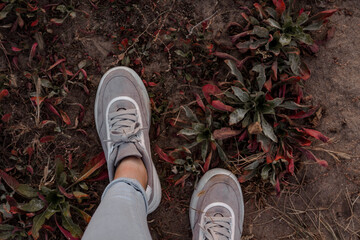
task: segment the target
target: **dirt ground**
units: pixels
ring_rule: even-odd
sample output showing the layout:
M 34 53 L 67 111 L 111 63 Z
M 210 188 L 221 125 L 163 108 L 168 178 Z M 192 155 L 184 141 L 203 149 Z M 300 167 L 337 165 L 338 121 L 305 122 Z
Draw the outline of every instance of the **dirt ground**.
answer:
M 336 30 L 334 38 L 321 47 L 317 57 L 306 59 L 313 74 L 305 86 L 305 93 L 311 97 L 314 104 L 322 107 L 322 117 L 317 129 L 333 139 L 331 144 L 315 146 L 317 155 L 330 163 L 326 170 L 309 161 L 299 167 L 297 174 L 278 197 L 272 190 L 263 193 L 264 187 L 252 184 L 244 184 L 245 216 L 243 239 L 360 239 L 360 168 L 358 163 L 360 156 L 360 79 L 357 74 L 360 61 L 360 2 L 353 0 L 342 1 L 338 0 L 308 0 L 304 7 L 308 10 L 340 9 L 332 18 L 328 27 L 334 26 Z M 206 68 L 196 66 L 184 67 L 187 63 L 176 56 L 174 49 L 184 49 L 182 42 L 201 31 L 203 20 L 208 19 L 207 33 L 199 37 L 199 43 L 209 44 L 217 31 L 223 29 L 228 22 L 239 18 L 239 7 L 245 4 L 250 5 L 253 1 L 225 0 L 175 1 L 123 1 L 113 8 L 109 2 L 92 1 L 100 6 L 96 10 L 86 1 L 77 7 L 89 13 L 89 18 L 78 17 L 71 22 L 54 28 L 60 39 L 51 46 L 60 55 L 66 57 L 69 65 L 76 65 L 85 58 L 91 59 L 92 63 L 87 69 L 90 82 L 88 96 L 75 86 L 66 99 L 68 103 L 77 102 L 87 107 L 84 120 L 80 125 L 87 135 L 68 129 L 56 138 L 58 144 L 48 147 L 48 155 L 71 152 L 79 155 L 84 152 L 89 158 L 102 151 L 94 126 L 93 106 L 97 86 L 102 75 L 111 67 L 123 64 L 125 60 L 121 54 L 125 50 L 118 48 L 125 35 L 129 39 L 139 34 L 142 36 L 129 55 L 133 56 L 129 65 L 135 69 L 145 81 L 157 83 L 147 88 L 157 104 L 153 107 L 152 146 L 158 145 L 165 149 L 173 147 L 177 144 L 176 131 L 171 129 L 167 119 L 174 117 L 170 110 L 193 100 L 193 87 L 184 80 L 189 75 L 195 81 L 210 81 L 220 63 L 207 63 Z M 188 210 L 195 179 L 190 176 L 184 187 L 174 186 L 170 178 L 171 172 L 171 165 L 161 160 L 153 152 L 153 157 L 162 183 L 163 195 L 160 207 L 148 217 L 149 227 L 154 240 L 191 239 L 191 231 L 188 218 Z M 26 114 L 18 111 L 13 117 L 18 125 L 22 123 L 21 119 L 33 119 L 32 108 L 24 99 L 28 96 L 25 90 L 19 89 L 17 94 L 22 97 Z M 15 136 L 2 136 L 2 151 L 4 167 L 10 167 L 11 163 L 4 160 L 13 146 L 8 139 Z M 43 133 L 30 131 L 33 126 L 26 125 L 26 134 L 19 137 L 15 146 L 21 145 Z M 5 111 L 14 111 L 22 103 L 8 100 L 7 105 L 2 105 Z M 156 30 L 174 28 L 170 39 Z M 330 151 L 350 154 L 350 159 L 345 155 L 337 159 L 333 158 Z M 107 181 L 93 187 L 99 197 Z M 67 105 L 66 109 L 73 121 L 77 111 Z M 41 160 L 37 160 L 37 165 L 34 169 L 38 176 L 42 173 Z M 6 68 L 6 60 L 2 57 L 0 62 L 2 71 Z M 196 57 L 200 62 L 207 57 L 199 53 Z M 133 59 L 141 56 L 141 64 L 134 64 Z M 171 52 L 165 49 L 172 43 Z M 126 26 L 127 30 L 121 30 L 121 26 Z M 193 51 L 199 47 L 193 44 Z M 27 65 L 20 60 L 20 65 Z M 19 87 L 24 83 L 19 80 Z

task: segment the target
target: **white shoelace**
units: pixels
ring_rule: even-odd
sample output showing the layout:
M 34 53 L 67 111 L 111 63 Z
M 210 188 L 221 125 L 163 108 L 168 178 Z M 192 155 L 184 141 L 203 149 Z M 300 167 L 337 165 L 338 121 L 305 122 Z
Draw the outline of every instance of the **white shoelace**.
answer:
M 109 114 L 110 126 L 110 133 L 111 139 L 109 140 L 114 144 L 114 148 L 118 146 L 122 143 L 131 142 L 136 142 L 140 141 L 138 134 L 141 130 L 138 120 L 137 110 L 135 109 L 123 110 L 125 109 L 120 109 L 119 111 L 113 112 Z
M 204 225 L 201 229 L 206 240 L 230 240 L 231 236 L 231 218 L 229 217 L 222 217 L 218 216 L 210 217 L 204 216 Z

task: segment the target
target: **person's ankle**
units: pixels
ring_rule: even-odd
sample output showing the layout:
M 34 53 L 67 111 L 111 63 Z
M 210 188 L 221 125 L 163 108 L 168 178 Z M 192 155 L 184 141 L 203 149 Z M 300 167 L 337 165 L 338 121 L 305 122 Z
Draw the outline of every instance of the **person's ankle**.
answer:
M 146 191 L 146 189 L 148 178 L 147 171 L 145 166 L 141 158 L 130 156 L 132 157 L 127 157 L 121 160 L 120 164 L 116 167 L 114 179 L 121 178 L 128 178 L 137 180 L 143 187 Z

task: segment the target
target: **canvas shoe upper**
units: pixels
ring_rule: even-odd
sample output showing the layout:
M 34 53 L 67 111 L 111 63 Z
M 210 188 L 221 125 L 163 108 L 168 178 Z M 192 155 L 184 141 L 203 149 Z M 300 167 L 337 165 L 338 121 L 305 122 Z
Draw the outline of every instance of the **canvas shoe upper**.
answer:
M 240 240 L 243 228 L 244 210 L 244 206 L 242 192 L 237 178 L 230 172 L 224 169 L 212 169 L 205 174 L 200 180 L 192 196 L 190 207 L 190 221 L 194 240 Z
M 160 202 L 161 198 L 161 191 L 160 182 L 155 167 L 151 158 L 151 153 L 149 135 L 149 131 L 151 119 L 151 114 L 149 98 L 145 87 L 141 79 L 132 69 L 125 67 L 115 67 L 106 72 L 99 83 L 95 103 L 95 119 L 97 131 L 104 151 L 107 162 L 109 177 L 109 181 L 113 180 L 116 167 L 125 157 L 134 156 L 138 157 L 142 159 L 147 170 L 148 176 L 148 184 L 145 191 L 148 199 L 148 214 L 156 209 Z

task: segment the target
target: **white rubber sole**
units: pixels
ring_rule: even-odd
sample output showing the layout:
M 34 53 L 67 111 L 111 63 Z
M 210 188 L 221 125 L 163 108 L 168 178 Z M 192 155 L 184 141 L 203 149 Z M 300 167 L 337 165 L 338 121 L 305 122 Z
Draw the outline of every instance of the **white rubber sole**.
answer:
M 120 66 L 109 69 L 105 74 L 104 74 L 99 83 L 96 95 L 94 110 L 95 121 L 97 132 L 99 132 L 99 127 L 97 123 L 97 118 L 98 102 L 97 100 L 99 96 L 101 87 L 104 82 L 104 79 L 111 73 L 115 71 L 123 70 L 129 72 L 139 84 L 140 88 L 141 88 L 141 92 L 145 101 L 146 106 L 148 106 L 147 111 L 148 109 L 148 114 L 149 118 L 147 120 L 149 124 L 149 128 L 150 127 L 151 119 L 151 112 L 149 95 L 148 94 L 146 88 L 138 74 L 132 69 L 124 66 Z M 154 211 L 159 205 L 161 201 L 161 187 L 158 175 L 155 167 L 153 162 L 152 161 L 153 171 L 153 178 L 154 185 L 152 190 L 154 193 L 153 201 L 149 204 L 148 209 L 148 213 L 150 213 Z M 151 152 L 149 152 L 149 155 L 151 159 Z
M 235 181 L 238 186 L 240 190 L 241 199 L 243 199 L 242 191 L 239 183 L 238 180 L 234 174 L 229 171 L 225 169 L 220 168 L 216 168 L 208 171 L 204 174 L 196 186 L 192 196 L 191 199 L 189 211 L 190 221 L 192 231 L 194 228 L 195 222 L 195 215 L 197 210 L 196 209 L 199 197 L 200 192 L 202 191 L 206 183 L 213 177 L 217 175 L 226 175 L 230 177 Z M 241 207 L 240 205 L 241 211 L 241 220 L 243 223 L 244 215 L 244 203 L 245 202 L 241 201 Z

